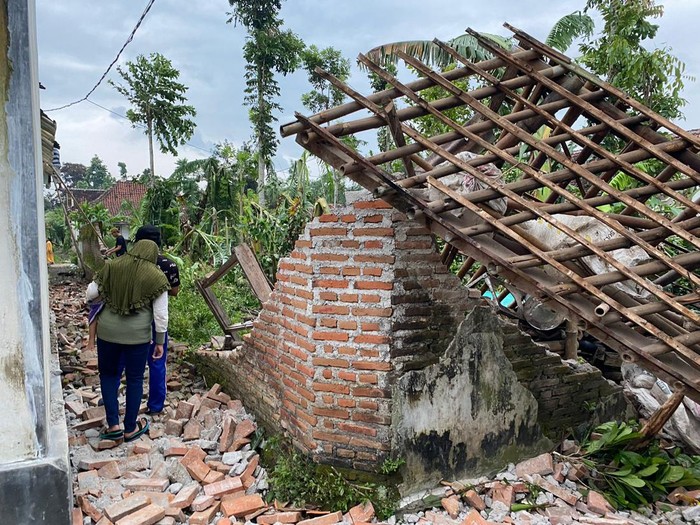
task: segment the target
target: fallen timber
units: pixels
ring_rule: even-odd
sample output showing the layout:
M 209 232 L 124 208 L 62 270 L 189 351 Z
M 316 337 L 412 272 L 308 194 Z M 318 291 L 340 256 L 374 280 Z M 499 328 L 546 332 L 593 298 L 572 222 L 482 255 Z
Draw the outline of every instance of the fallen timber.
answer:
M 475 65 L 442 42 L 435 42 L 454 57 L 458 68 L 446 73 L 435 71 L 410 55 L 399 56 L 423 78 L 406 84 L 361 54 L 359 60 L 391 88 L 365 96 L 326 72 L 318 72 L 354 101 L 309 117 L 298 114 L 295 122 L 281 126 L 282 136 L 294 136 L 301 145 L 386 202 L 420 222 L 449 244 L 442 253 L 447 264 L 460 252 L 466 259 L 458 275 L 465 277 L 477 267 L 511 289 L 533 297 L 615 350 L 628 362 L 637 362 L 663 379 L 674 389 L 700 402 L 700 314 L 697 309 L 700 259 L 700 206 L 695 198 L 700 184 L 700 138 L 678 126 L 573 63 L 569 58 L 509 25 L 520 47 L 507 51 L 469 31 L 494 57 Z M 344 145 L 341 137 L 386 126 L 397 146 L 366 158 Z M 590 217 L 613 235 L 596 242 L 570 227 L 564 217 Z M 531 221 L 541 221 L 567 241 L 562 247 L 552 248 L 526 232 Z M 428 116 L 441 124 L 445 131 L 432 137 L 422 133 L 414 120 Z M 616 259 L 624 248 L 642 250 L 647 260 L 632 266 Z M 467 108 L 474 117 L 467 123 L 455 122 L 445 111 L 457 107 Z M 489 165 L 520 176 L 501 181 L 486 175 L 483 169 Z M 635 188 L 618 189 L 610 182 L 620 172 L 637 181 Z M 436 85 L 444 90 L 444 98 L 429 103 L 420 92 Z M 593 257 L 603 262 L 607 270 L 592 274 L 581 260 Z M 454 185 L 455 175 L 476 183 L 469 193 Z M 606 149 L 606 136 L 623 140 L 622 152 Z M 466 78 L 477 80 L 478 87 L 468 92 L 454 82 Z M 666 216 L 653 200 L 682 211 L 674 217 Z M 643 298 L 619 291 L 622 284 L 637 286 Z M 639 163 L 652 160 L 661 167 L 653 173 L 643 169 Z M 505 214 L 495 213 L 494 202 L 505 199 L 508 205 Z M 533 136 L 544 125 L 552 131 L 544 140 Z M 459 157 L 461 151 L 478 153 L 470 158 Z

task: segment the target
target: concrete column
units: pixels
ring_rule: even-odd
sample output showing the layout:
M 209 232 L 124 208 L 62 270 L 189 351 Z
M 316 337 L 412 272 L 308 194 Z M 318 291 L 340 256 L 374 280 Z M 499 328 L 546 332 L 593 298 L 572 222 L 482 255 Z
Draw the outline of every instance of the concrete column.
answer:
M 0 288 L 2 295 L 0 302 L 0 446 L 0 514 L 7 523 L 45 523 L 66 524 L 70 522 L 71 490 L 67 442 L 59 376 L 51 378 L 48 294 L 43 213 L 42 180 L 35 13 L 33 0 L 0 0 Z

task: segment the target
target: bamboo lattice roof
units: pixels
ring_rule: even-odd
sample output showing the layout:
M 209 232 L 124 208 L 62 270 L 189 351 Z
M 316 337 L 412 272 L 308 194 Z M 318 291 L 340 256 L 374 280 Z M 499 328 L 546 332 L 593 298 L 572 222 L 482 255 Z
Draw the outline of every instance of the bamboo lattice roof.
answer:
M 700 321 L 698 284 L 700 208 L 694 200 L 700 181 L 700 139 L 575 64 L 571 59 L 508 24 L 518 45 L 508 52 L 468 30 L 494 57 L 475 65 L 438 41 L 454 58 L 458 68 L 439 73 L 409 55 L 399 54 L 422 78 L 405 84 L 363 55 L 358 59 L 390 85 L 390 89 L 364 96 L 325 72 L 319 72 L 354 101 L 308 117 L 298 114 L 296 121 L 281 127 L 282 136 L 296 135 L 299 144 L 384 200 L 423 223 L 467 258 L 465 265 L 478 265 L 507 289 L 531 297 L 618 351 L 626 362 L 637 362 L 700 402 Z M 393 136 L 392 148 L 366 157 L 348 147 L 340 138 L 384 127 Z M 429 115 L 444 126 L 442 132 L 428 137 L 418 119 Z M 452 108 L 465 108 L 472 117 L 464 123 L 450 118 Z M 443 97 L 429 102 L 423 91 L 437 86 L 445 90 Z M 581 218 L 599 229 L 596 236 L 578 225 Z M 470 185 L 447 184 L 455 174 Z M 614 183 L 620 173 L 629 177 L 626 186 Z M 545 237 L 550 234 L 562 242 L 555 248 Z M 492 176 L 494 167 L 504 176 Z

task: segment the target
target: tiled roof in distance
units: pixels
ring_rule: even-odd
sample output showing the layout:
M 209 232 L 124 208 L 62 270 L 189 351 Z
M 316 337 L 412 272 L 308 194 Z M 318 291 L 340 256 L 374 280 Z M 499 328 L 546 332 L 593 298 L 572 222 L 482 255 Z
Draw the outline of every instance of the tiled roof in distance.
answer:
M 118 215 L 121 210 L 122 204 L 125 200 L 134 206 L 138 207 L 145 196 L 147 189 L 145 185 L 137 182 L 127 181 L 118 181 L 98 199 L 107 209 L 113 215 Z

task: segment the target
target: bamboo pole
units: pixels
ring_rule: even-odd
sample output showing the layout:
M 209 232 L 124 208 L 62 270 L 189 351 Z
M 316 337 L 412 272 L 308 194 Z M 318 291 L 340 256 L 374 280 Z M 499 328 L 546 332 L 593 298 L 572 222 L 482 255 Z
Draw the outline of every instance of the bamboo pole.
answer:
M 353 102 L 323 111 L 308 118 L 313 123 L 323 123 L 344 117 L 361 109 L 361 106 Z M 283 138 L 300 132 L 307 128 L 302 122 L 297 121 L 280 126 L 280 133 Z M 390 88 L 373 94 L 368 97 L 372 102 L 379 102 L 383 100 L 399 98 L 401 96 L 399 92 L 392 88 Z M 408 84 L 416 91 L 420 91 L 432 87 L 431 81 L 424 79 L 419 79 Z M 457 68 L 445 74 L 451 80 L 455 80 L 463 78 L 471 74 L 463 68 Z M 499 68 L 504 65 L 502 60 L 498 59 L 491 59 L 480 63 L 484 69 L 491 70 Z M 516 53 L 520 57 L 526 60 L 533 60 L 539 58 L 539 54 L 531 51 L 521 51 Z M 486 91 L 484 97 L 492 96 L 493 92 Z M 557 69 L 560 75 L 564 70 L 562 67 Z M 328 130 L 333 133 L 332 129 Z

